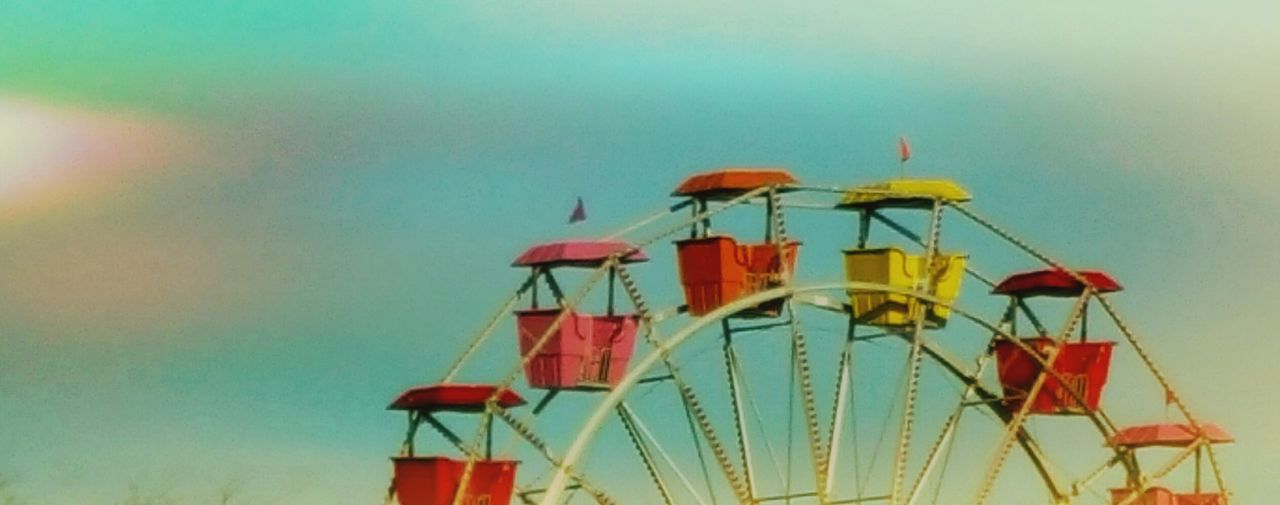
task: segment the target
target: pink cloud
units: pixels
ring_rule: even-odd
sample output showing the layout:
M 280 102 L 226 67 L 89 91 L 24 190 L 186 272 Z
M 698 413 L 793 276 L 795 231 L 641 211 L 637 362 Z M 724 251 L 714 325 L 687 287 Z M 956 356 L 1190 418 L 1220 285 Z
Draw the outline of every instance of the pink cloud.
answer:
M 192 156 L 192 136 L 167 121 L 125 112 L 110 113 L 51 104 L 24 98 L 0 96 L 0 217 L 34 209 L 57 205 L 108 188 L 114 182 L 142 170 L 156 168 Z

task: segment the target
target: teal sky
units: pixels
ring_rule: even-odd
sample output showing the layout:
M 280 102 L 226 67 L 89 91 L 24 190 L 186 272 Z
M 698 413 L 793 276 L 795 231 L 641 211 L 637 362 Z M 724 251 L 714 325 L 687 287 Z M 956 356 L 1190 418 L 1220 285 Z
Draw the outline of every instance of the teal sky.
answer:
M 243 481 L 246 495 L 260 503 L 369 503 L 383 488 L 402 419 L 381 409 L 402 387 L 433 378 L 521 275 L 506 265 L 526 245 L 546 238 L 604 233 L 667 204 L 669 190 L 688 173 L 733 164 L 788 166 L 806 182 L 849 184 L 893 176 L 898 135 L 913 140 L 912 173 L 953 177 L 973 190 L 976 207 L 1034 243 L 1078 265 L 1107 267 L 1129 288 L 1115 299 L 1196 412 L 1227 425 L 1240 442 L 1222 450 L 1223 465 L 1242 503 L 1262 503 L 1280 451 L 1275 398 L 1275 307 L 1280 291 L 1273 251 L 1280 247 L 1280 5 L 1273 2 L 1086 2 L 1070 6 L 988 1 L 936 5 L 924 2 L 807 3 L 561 2 L 530 4 L 439 2 L 46 2 L 11 0 L 0 7 L 0 448 L 0 470 L 32 504 L 116 503 L 131 484 L 205 501 L 224 482 Z M 1033 266 L 975 245 L 974 262 L 995 274 Z M 663 293 L 675 290 L 670 260 L 647 266 L 642 282 Z M 811 279 L 838 277 L 833 249 L 813 248 Z M 579 194 L 587 201 L 590 221 L 571 230 L 562 222 Z

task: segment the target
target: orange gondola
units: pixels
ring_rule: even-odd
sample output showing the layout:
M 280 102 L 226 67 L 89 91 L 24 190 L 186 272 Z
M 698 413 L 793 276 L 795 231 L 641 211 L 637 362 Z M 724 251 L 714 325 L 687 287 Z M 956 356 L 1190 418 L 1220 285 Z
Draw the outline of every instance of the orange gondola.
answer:
M 709 220 L 696 221 L 691 227 L 691 238 L 676 241 L 679 273 L 689 313 L 696 316 L 704 315 L 726 304 L 751 294 L 782 285 L 795 269 L 800 242 L 778 238 L 775 228 L 775 215 L 778 211 L 770 198 L 768 204 L 765 241 L 756 243 L 741 243 L 734 236 L 711 233 Z M 707 211 L 707 202 L 733 199 L 752 191 L 768 188 L 775 192 L 785 191 L 799 182 L 784 169 L 753 169 L 729 168 L 691 176 L 678 186 L 672 196 L 687 197 L 694 201 L 694 214 Z M 740 317 L 773 317 L 780 313 L 784 301 L 775 300 L 736 314 Z

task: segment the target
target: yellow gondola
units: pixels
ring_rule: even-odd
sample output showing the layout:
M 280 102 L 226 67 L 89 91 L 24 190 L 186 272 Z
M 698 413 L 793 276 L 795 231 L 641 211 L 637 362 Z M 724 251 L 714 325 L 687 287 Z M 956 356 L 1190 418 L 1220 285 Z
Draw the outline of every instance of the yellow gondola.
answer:
M 918 285 L 925 280 L 925 261 L 922 255 L 909 254 L 893 246 L 880 248 L 844 249 L 846 278 L 851 281 L 881 284 L 908 290 L 918 290 L 943 300 L 953 300 L 958 295 L 968 256 L 961 254 L 940 254 L 935 257 L 928 276 L 929 282 L 928 286 Z M 849 292 L 854 314 L 861 324 L 880 326 L 905 326 L 913 323 L 927 305 L 926 321 L 939 326 L 946 321 L 951 312 L 950 307 L 923 303 L 905 294 L 878 292 L 863 292 L 856 290 Z
M 948 302 L 958 295 L 967 260 L 965 254 L 936 251 L 931 261 L 919 254 L 912 254 L 893 246 L 867 248 L 870 218 L 877 210 L 887 208 L 929 210 L 942 203 L 969 201 L 971 197 L 967 190 L 953 181 L 942 179 L 896 179 L 888 181 L 859 186 L 845 193 L 838 207 L 859 211 L 862 215 L 858 247 L 843 250 L 847 281 L 880 284 L 904 290 L 921 292 Z M 860 324 L 894 328 L 909 326 L 923 316 L 927 327 L 943 327 L 951 312 L 950 307 L 924 302 L 906 294 L 875 291 L 851 290 L 849 294 L 854 316 Z

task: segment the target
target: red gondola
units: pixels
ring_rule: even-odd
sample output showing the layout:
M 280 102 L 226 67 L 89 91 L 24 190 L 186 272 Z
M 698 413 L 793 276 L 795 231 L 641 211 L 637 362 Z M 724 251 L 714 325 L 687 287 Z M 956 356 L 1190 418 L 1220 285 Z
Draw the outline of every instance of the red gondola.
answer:
M 466 466 L 466 461 L 444 457 L 394 457 L 394 478 L 399 505 L 451 505 Z M 462 503 L 466 504 L 507 505 L 512 499 L 517 462 L 506 460 L 483 460 L 475 462 Z
M 1108 378 L 1114 341 L 1087 341 L 1087 319 L 1081 323 L 1080 340 L 1057 343 L 1052 339 L 1042 336 L 1018 339 L 1033 352 L 1025 350 L 1015 342 L 1002 340 L 995 343 L 999 379 L 1005 394 L 1006 405 L 1014 411 L 1021 409 L 1029 401 L 1028 413 L 1056 415 L 1086 414 L 1098 409 L 1103 389 Z M 1083 279 L 1097 292 L 1113 292 L 1123 289 L 1112 277 L 1102 271 L 1078 271 L 1079 278 L 1059 268 L 1012 274 L 993 288 L 993 293 L 1011 296 L 1011 310 L 1024 298 L 1041 296 L 1058 297 L 1077 297 L 1083 295 L 1086 285 L 1079 279 Z M 1033 353 L 1045 358 L 1055 346 L 1059 346 L 1052 366 L 1057 375 L 1049 374 L 1035 397 L 1027 397 L 1044 367 Z M 1013 309 L 1005 319 L 1012 325 L 1017 320 Z
M 1060 297 L 1079 297 L 1086 286 L 1070 273 L 1060 269 L 1044 269 L 1010 275 L 992 289 L 992 293 L 1020 297 L 1047 296 Z M 1121 285 L 1107 273 L 1097 270 L 1081 270 L 1075 272 L 1090 284 L 1096 292 L 1103 293 L 1117 292 L 1123 289 Z
M 388 410 L 412 411 L 429 413 L 442 412 L 474 413 L 484 411 L 486 401 L 497 394 L 496 403 L 503 408 L 511 408 L 525 404 L 524 399 L 510 389 L 503 389 L 499 394 L 497 386 L 485 384 L 460 384 L 450 383 L 411 388 L 403 392 L 388 406 Z
M 1098 409 L 1103 387 L 1107 381 L 1112 350 L 1114 342 L 1065 342 L 1052 366 L 1058 376 L 1049 375 L 1045 380 L 1039 393 L 1033 398 L 1029 412 L 1039 414 L 1082 414 Z M 1042 369 L 1038 361 L 1026 351 L 1009 341 L 998 341 L 996 347 L 999 379 L 1005 394 L 1006 405 L 1013 411 L 1021 408 Z M 1020 341 L 1043 357 L 1055 344 L 1051 338 L 1026 338 Z
M 403 392 L 389 405 L 388 410 L 408 411 L 410 427 L 404 455 L 391 458 L 394 466 L 393 491 L 400 505 L 450 505 L 461 484 L 467 461 L 443 456 L 420 457 L 414 454 L 414 436 L 420 423 L 441 412 L 472 413 L 483 412 L 489 399 L 494 398 L 498 408 L 510 408 L 522 405 L 526 402 L 513 391 L 486 384 L 439 384 L 412 388 Z M 494 460 L 487 453 L 484 458 L 476 460 L 462 498 L 462 503 L 475 504 L 508 505 L 513 494 L 517 462 L 512 460 Z
M 602 241 L 577 240 L 553 242 L 533 246 L 518 257 L 512 265 L 531 268 L 534 283 L 531 307 L 516 312 L 519 350 L 523 357 L 533 351 L 538 341 L 548 331 L 553 332 L 526 364 L 525 375 L 531 387 L 542 389 L 599 389 L 615 386 L 624 374 L 633 352 L 638 323 L 637 314 L 614 314 L 613 286 L 610 290 L 609 308 L 606 314 L 587 314 L 571 308 L 561 319 L 563 297 L 551 271 L 558 267 L 599 268 L 611 255 L 620 254 L 622 263 L 648 261 L 641 251 L 621 241 Z M 558 306 L 551 308 L 539 308 L 537 299 L 538 279 L 546 279 Z

